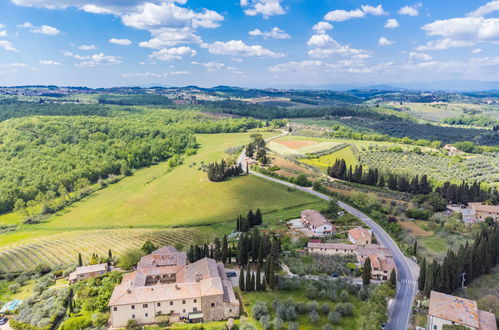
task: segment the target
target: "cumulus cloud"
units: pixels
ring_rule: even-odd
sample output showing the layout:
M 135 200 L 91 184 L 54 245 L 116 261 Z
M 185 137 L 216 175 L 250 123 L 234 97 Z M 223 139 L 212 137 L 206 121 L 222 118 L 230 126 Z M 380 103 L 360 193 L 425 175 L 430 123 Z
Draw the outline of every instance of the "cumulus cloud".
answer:
M 211 71 L 210 72 L 219 70 L 224 67 L 224 63 L 214 62 L 207 62 L 202 64 L 206 69 L 207 71 Z
M 400 26 L 398 21 L 395 19 L 388 19 L 384 26 L 386 28 L 398 28 Z
M 469 47 L 474 45 L 476 43 L 469 41 L 457 40 L 453 40 L 449 38 L 444 38 L 442 39 L 429 41 L 424 45 L 419 46 L 415 48 L 416 50 L 421 51 L 444 50 L 451 48 L 464 47 Z
M 368 14 L 378 16 L 383 15 L 387 15 L 382 6 L 383 5 L 379 5 L 375 7 L 368 5 L 364 5 L 357 9 L 346 11 L 348 10 L 334 10 L 327 13 L 324 17 L 325 20 L 332 21 L 340 22 L 348 20 L 354 18 L 361 18 Z
M 432 59 L 433 58 L 429 55 L 425 53 L 415 52 L 410 52 L 409 55 L 409 59 L 412 61 L 431 61 Z
M 122 63 L 120 56 L 105 55 L 104 53 L 99 53 L 91 55 L 85 56 L 79 55 L 65 50 L 62 54 L 67 57 L 72 57 L 76 59 L 82 61 L 75 64 L 75 66 L 82 67 L 94 67 L 100 65 L 111 65 L 118 64 Z
M 153 38 L 147 41 L 140 42 L 138 46 L 142 47 L 158 49 L 184 43 L 201 43 L 202 41 L 201 37 L 197 35 L 189 28 L 169 28 L 165 27 L 151 31 Z
M 281 53 L 277 53 L 265 48 L 260 45 L 246 45 L 243 41 L 239 40 L 230 40 L 232 41 L 224 42 L 218 41 L 210 44 L 204 43 L 200 47 L 207 48 L 210 53 L 214 54 L 235 56 L 250 57 L 278 58 L 286 56 Z
M 168 76 L 172 76 L 185 75 L 190 73 L 187 71 L 175 71 L 173 72 L 158 73 L 154 72 L 146 72 L 126 73 L 122 74 L 121 76 L 125 78 L 163 78 Z
M 37 63 L 44 65 L 54 65 L 58 66 L 62 64 L 56 61 L 50 60 L 41 60 Z
M 326 33 L 326 31 L 333 29 L 333 25 L 330 24 L 330 23 L 322 21 L 316 23 L 312 28 L 315 32 L 321 34 Z
M 450 38 L 457 40 L 484 41 L 499 41 L 499 18 L 491 18 L 487 19 L 482 17 L 466 17 L 464 18 L 455 18 L 444 20 L 438 20 L 423 26 L 422 29 L 426 31 L 427 35 L 432 36 L 440 36 Z
M 29 28 L 31 33 L 36 33 L 48 35 L 56 35 L 60 34 L 60 30 L 54 27 L 47 25 L 35 26 L 30 23 L 30 22 L 26 22 L 20 25 L 17 25 L 17 27 L 25 28 Z
M 97 48 L 97 46 L 93 45 L 80 45 L 78 48 L 78 49 L 87 51 L 90 50 L 96 50 Z
M 255 29 L 251 31 L 249 31 L 249 35 L 254 36 L 261 36 L 265 39 L 290 39 L 291 37 L 290 35 L 283 30 L 278 27 L 274 27 L 269 31 L 263 31 L 259 29 Z
M 308 46 L 314 48 L 308 51 L 308 56 L 315 58 L 327 58 L 336 55 L 349 56 L 353 56 L 359 58 L 366 58 L 370 56 L 362 50 L 353 48 L 348 45 L 342 45 L 331 37 L 331 36 L 325 33 L 320 33 L 311 36 L 307 43 Z
M 6 37 L 7 35 L 7 31 L 3 30 L 1 31 L 0 32 L 0 37 Z
M 394 42 L 384 37 L 380 37 L 378 41 L 378 45 L 383 46 L 392 45 Z
M 197 52 L 189 47 L 183 46 L 182 47 L 172 48 L 165 48 L 158 51 L 154 52 L 150 55 L 151 58 L 155 58 L 162 61 L 167 61 L 180 60 L 185 57 L 190 57 L 194 56 L 198 53 Z
M 419 8 L 423 5 L 420 3 L 417 4 L 412 6 L 402 6 L 398 12 L 400 15 L 417 16 L 419 15 L 419 11 L 418 8 Z
M 261 15 L 265 18 L 276 15 L 282 15 L 286 13 L 281 4 L 282 0 L 241 0 L 240 4 L 243 8 L 247 8 L 244 11 L 246 15 L 251 16 Z
M 477 49 L 474 49 L 470 52 L 473 54 L 478 54 L 482 53 L 483 50 L 479 48 L 475 48 Z
M 488 14 L 499 10 L 499 0 L 495 0 L 497 1 L 491 1 L 471 12 L 467 14 L 467 16 L 476 17 L 482 17 Z
M 10 41 L 6 40 L 0 40 L 0 48 L 2 48 L 7 51 L 17 51 L 17 50 Z
M 132 44 L 132 41 L 128 39 L 124 39 L 112 38 L 110 40 L 109 38 L 109 43 L 120 45 L 127 46 Z

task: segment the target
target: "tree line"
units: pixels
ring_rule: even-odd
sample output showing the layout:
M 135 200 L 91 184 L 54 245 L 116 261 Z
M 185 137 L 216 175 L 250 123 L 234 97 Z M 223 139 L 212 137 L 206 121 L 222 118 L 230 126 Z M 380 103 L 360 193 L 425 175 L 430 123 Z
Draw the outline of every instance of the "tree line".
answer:
M 263 223 L 263 219 L 262 214 L 259 208 L 258 208 L 255 213 L 251 210 L 248 213 L 246 217 L 239 215 L 236 220 L 236 231 L 239 232 L 248 232 L 249 230 L 255 226 L 260 225 Z
M 327 174 L 332 177 L 346 181 L 380 187 L 382 188 L 386 187 L 392 190 L 419 195 L 427 195 L 433 192 L 433 188 L 430 183 L 427 174 L 420 177 L 417 175 L 411 178 L 406 174 L 382 173 L 376 168 L 370 168 L 366 171 L 362 165 L 349 166 L 348 169 L 344 159 L 336 159 L 334 165 L 327 168 Z M 448 202 L 453 203 L 482 202 L 480 201 L 490 200 L 495 204 L 499 199 L 499 193 L 494 189 L 483 190 L 479 182 L 468 183 L 464 181 L 459 184 L 452 183 L 448 181 L 434 189 L 439 194 Z
M 482 229 L 476 236 L 475 240 L 472 244 L 466 243 L 459 246 L 457 253 L 450 249 L 441 263 L 434 261 L 428 264 L 425 257 L 422 262 L 420 269 L 420 275 L 418 281 L 418 289 L 423 292 L 428 297 L 432 290 L 446 293 L 450 293 L 464 285 L 468 285 L 475 279 L 484 274 L 490 273 L 490 270 L 499 263 L 499 225 L 493 222 L 491 225 Z
M 206 171 L 209 180 L 213 182 L 220 182 L 225 180 L 230 177 L 240 176 L 244 171 L 240 163 L 232 165 L 227 164 L 223 158 L 219 163 L 215 162 L 208 165 Z

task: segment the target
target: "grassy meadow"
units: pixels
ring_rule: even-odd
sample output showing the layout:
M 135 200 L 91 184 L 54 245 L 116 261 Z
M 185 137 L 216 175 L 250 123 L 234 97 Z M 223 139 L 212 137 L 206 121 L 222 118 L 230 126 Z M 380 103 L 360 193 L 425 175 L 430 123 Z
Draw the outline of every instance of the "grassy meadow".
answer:
M 197 136 L 200 147 L 197 154 L 185 158 L 183 164 L 168 172 L 164 163 L 136 171 L 134 175 L 97 192 L 50 217 L 40 224 L 23 225 L 21 216 L 12 213 L 0 216 L 0 224 L 18 224 L 18 230 L 2 234 L 0 242 L 0 264 L 0 271 L 23 269 L 29 268 L 42 261 L 51 264 L 71 261 L 79 250 L 85 254 L 106 252 L 105 246 L 108 239 L 114 243 L 110 247 L 119 253 L 146 240 L 155 230 L 163 230 L 165 237 L 175 236 L 175 228 L 196 227 L 191 229 L 201 234 L 190 233 L 192 237 L 184 240 L 186 244 L 192 242 L 199 236 L 202 240 L 215 235 L 214 227 L 225 232 L 231 231 L 234 225 L 232 220 L 240 213 L 245 213 L 250 209 L 260 208 L 269 221 L 275 221 L 274 217 L 281 217 L 281 209 L 288 216 L 289 210 L 300 206 L 307 209 L 309 204 L 315 205 L 319 200 L 310 195 L 269 182 L 254 176 L 236 177 L 224 182 L 214 183 L 208 180 L 205 173 L 199 170 L 200 164 L 219 160 L 227 148 L 248 143 L 250 133 L 239 133 L 235 134 L 209 134 Z M 107 234 L 112 230 L 117 233 L 114 241 Z M 43 248 L 39 256 L 30 252 Z M 149 230 L 149 234 L 139 233 L 138 229 Z M 161 239 L 156 240 L 163 243 L 175 238 Z M 292 210 L 293 214 L 299 213 L 300 208 Z M 266 138 L 276 133 L 264 133 Z

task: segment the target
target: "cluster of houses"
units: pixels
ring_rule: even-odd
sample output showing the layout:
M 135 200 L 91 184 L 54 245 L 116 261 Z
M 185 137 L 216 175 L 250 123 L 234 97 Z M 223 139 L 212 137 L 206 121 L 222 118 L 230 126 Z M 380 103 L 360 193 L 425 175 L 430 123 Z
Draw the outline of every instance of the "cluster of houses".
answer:
M 329 221 L 319 212 L 315 210 L 305 210 L 301 212 L 301 223 L 306 230 L 308 231 L 308 235 L 311 236 L 320 237 L 333 234 L 337 231 L 333 224 Z
M 110 321 L 113 328 L 126 327 L 128 320 L 134 320 L 141 324 L 152 324 L 157 323 L 157 316 L 168 315 L 170 323 L 185 320 L 189 322 L 218 321 L 239 316 L 239 302 L 234 293 L 232 285 L 226 274 L 225 266 L 208 257 L 189 264 L 187 262 L 186 252 L 180 252 L 170 245 L 156 250 L 150 254 L 142 257 L 134 272 L 125 274 L 121 283 L 115 287 L 109 303 L 111 317 Z M 69 276 L 70 284 L 107 273 L 111 270 L 106 264 L 83 266 L 78 268 Z
M 499 205 L 489 205 L 483 204 L 479 202 L 472 202 L 467 205 L 459 206 L 448 206 L 448 209 L 454 212 L 458 212 L 462 214 L 462 219 L 465 224 L 470 224 L 483 221 L 489 217 L 495 220 L 495 221 L 499 221 Z
M 307 247 L 307 252 L 311 253 L 327 255 L 356 255 L 359 265 L 363 266 L 368 257 L 370 259 L 372 270 L 371 274 L 372 279 L 385 281 L 389 278 L 391 273 L 396 267 L 391 251 L 388 249 L 376 244 L 372 244 L 372 231 L 366 228 L 356 227 L 348 231 L 348 237 L 350 244 L 344 243 L 322 243 L 320 239 L 314 239 L 309 241 Z
M 445 326 L 460 326 L 465 329 L 478 330 L 497 330 L 495 315 L 492 313 L 478 309 L 476 301 L 463 298 L 434 291 L 432 291 L 430 295 L 427 330 L 443 330 Z

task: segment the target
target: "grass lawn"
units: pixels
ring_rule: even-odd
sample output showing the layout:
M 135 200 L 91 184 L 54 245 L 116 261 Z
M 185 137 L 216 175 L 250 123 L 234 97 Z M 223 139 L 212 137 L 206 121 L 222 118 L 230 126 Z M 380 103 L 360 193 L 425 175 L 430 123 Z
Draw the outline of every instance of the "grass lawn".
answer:
M 260 329 L 262 329 L 261 323 L 252 318 L 251 311 L 252 306 L 258 301 L 263 301 L 267 303 L 269 307 L 272 307 L 272 301 L 277 300 L 283 301 L 287 299 L 291 299 L 295 302 L 309 302 L 310 300 L 305 297 L 305 293 L 302 289 L 297 291 L 285 291 L 263 292 L 245 292 L 242 296 L 244 311 L 248 314 L 249 320 Z M 319 322 L 313 323 L 310 321 L 308 313 L 302 315 L 298 315 L 299 328 L 312 330 L 319 329 L 325 324 L 329 323 L 327 316 L 319 312 L 320 318 Z M 351 296 L 350 301 L 354 306 L 354 317 L 343 317 L 341 322 L 338 326 L 344 329 L 357 329 L 357 322 L 360 317 L 358 313 L 358 309 L 360 302 L 358 299 Z M 324 300 L 317 297 L 316 301 L 320 304 L 323 303 L 328 303 L 332 311 L 336 304 L 331 302 L 328 299 Z M 275 316 L 274 310 L 272 311 L 272 320 Z M 287 326 L 287 321 L 286 324 L 285 329 Z
M 452 249 L 456 252 L 460 244 L 464 244 L 468 240 L 470 243 L 474 240 L 461 236 L 463 235 L 452 234 L 440 235 L 436 233 L 431 236 L 423 237 L 418 237 L 418 242 L 419 246 L 425 248 L 428 253 L 428 256 L 441 262 L 448 249 Z
M 8 290 L 9 285 L 16 283 L 15 281 L 0 281 L 0 302 L 6 303 L 7 302 L 16 299 L 23 300 L 31 296 L 34 286 L 34 280 L 29 280 L 15 293 L 11 293 L 9 289 Z M 2 305 L 0 303 L 0 308 Z
M 326 172 L 328 166 L 332 166 L 337 159 L 345 159 L 347 166 L 354 166 L 358 163 L 354 152 L 352 148 L 347 146 L 330 154 L 322 156 L 318 158 L 310 159 L 301 159 L 302 162 L 311 165 L 320 169 L 321 171 Z
M 136 246 L 151 237 L 153 231 L 202 226 L 202 231 L 200 235 L 190 232 L 184 243 L 189 244 L 198 237 L 203 240 L 209 235 L 232 231 L 234 227 L 233 221 L 239 213 L 245 214 L 251 209 L 260 208 L 264 214 L 274 214 L 280 218 L 278 211 L 304 205 L 320 202 L 319 198 L 252 176 L 245 176 L 218 183 L 210 182 L 204 172 L 198 170 L 200 164 L 219 160 L 227 148 L 248 143 L 250 133 L 238 133 L 236 134 L 206 134 L 197 136 L 201 147 L 196 155 L 186 157 L 182 165 L 168 172 L 165 163 L 135 171 L 134 175 L 95 193 L 81 201 L 52 216 L 44 223 L 33 225 L 20 224 L 18 230 L 3 234 L 0 243 L 0 261 L 5 261 L 4 267 L 0 264 L 0 271 L 7 269 L 26 269 L 42 261 L 53 264 L 73 261 L 75 252 L 81 247 L 82 253 L 87 254 L 93 249 L 98 253 L 106 252 L 106 239 L 110 240 L 110 249 L 119 252 L 128 246 Z M 166 239 L 158 238 L 158 242 L 173 241 L 175 232 L 165 232 Z M 37 253 L 48 252 L 44 261 L 33 255 L 29 252 Z M 5 217 L 12 224 L 12 214 L 0 216 L 0 224 Z M 105 236 L 108 230 L 114 230 L 112 237 Z M 49 250 L 39 251 L 40 247 L 50 246 Z M 217 233 L 210 227 L 217 223 Z M 276 133 L 263 133 L 266 138 Z M 8 260 L 1 258 L 10 252 Z M 66 260 L 65 255 L 72 255 L 71 260 Z M 52 250 L 56 255 L 49 255 Z

